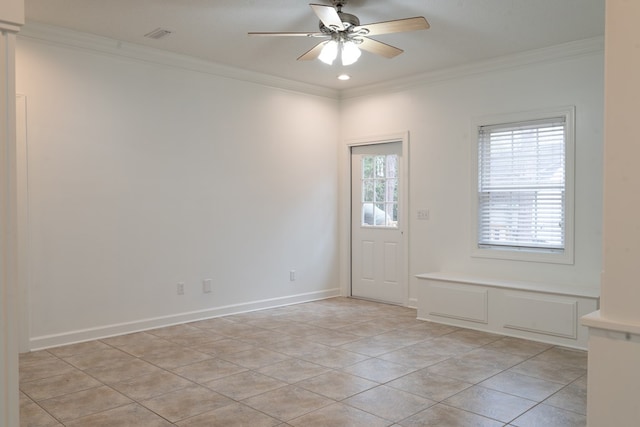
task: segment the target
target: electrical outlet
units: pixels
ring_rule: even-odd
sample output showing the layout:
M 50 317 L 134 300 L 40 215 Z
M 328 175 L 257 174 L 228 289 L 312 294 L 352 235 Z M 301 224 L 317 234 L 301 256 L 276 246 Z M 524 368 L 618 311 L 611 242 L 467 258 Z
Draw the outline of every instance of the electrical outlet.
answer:
M 296 279 L 296 272 L 295 270 L 291 270 L 290 273 L 290 281 L 295 281 Z
M 177 284 L 177 294 L 180 295 L 184 295 L 185 290 L 184 288 L 185 284 L 181 282 Z
M 204 279 L 202 285 L 202 289 L 203 293 L 211 293 L 212 289 L 212 279 Z

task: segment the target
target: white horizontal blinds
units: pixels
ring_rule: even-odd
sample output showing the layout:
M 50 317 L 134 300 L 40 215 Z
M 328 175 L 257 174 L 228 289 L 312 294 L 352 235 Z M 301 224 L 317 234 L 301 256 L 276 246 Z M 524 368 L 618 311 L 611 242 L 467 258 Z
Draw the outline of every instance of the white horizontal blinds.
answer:
M 564 250 L 565 234 L 565 155 L 566 121 L 564 116 L 549 119 L 479 127 L 479 159 L 478 242 L 480 247 L 503 247 L 513 249 L 537 249 L 559 251 Z

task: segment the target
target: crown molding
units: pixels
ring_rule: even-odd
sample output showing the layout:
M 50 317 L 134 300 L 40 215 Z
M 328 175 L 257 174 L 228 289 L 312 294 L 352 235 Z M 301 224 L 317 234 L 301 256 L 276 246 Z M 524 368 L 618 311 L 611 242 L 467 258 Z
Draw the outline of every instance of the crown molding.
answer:
M 0 31 L 6 32 L 17 33 L 25 23 L 24 0 L 3 0 L 2 5 L 2 11 L 0 11 Z
M 29 22 L 22 29 L 18 36 L 18 41 L 22 39 L 35 41 L 43 43 L 127 58 L 132 60 L 158 64 L 256 84 L 269 87 L 339 100 L 339 91 L 296 81 L 233 67 L 193 57 L 100 36 L 39 23 Z
M 17 33 L 21 30 L 21 25 L 10 22 L 0 21 L 0 31 L 5 32 L 13 33 Z
M 503 70 L 528 66 L 533 64 L 555 62 L 582 56 L 604 53 L 604 37 L 596 37 L 566 43 L 544 48 L 521 52 L 514 54 L 443 69 L 415 75 L 382 83 L 369 85 L 341 91 L 341 99 L 345 99 L 387 92 L 393 92 L 405 90 L 418 86 L 427 85 L 474 75 L 495 72 Z
M 149 62 L 251 83 L 274 88 L 339 100 L 388 92 L 402 91 L 418 86 L 433 84 L 480 74 L 527 66 L 532 64 L 554 62 L 582 56 L 602 53 L 604 49 L 604 36 L 575 41 L 545 48 L 537 49 L 458 66 L 451 67 L 375 84 L 340 90 L 331 89 L 229 66 L 189 56 L 63 28 L 39 23 L 28 22 L 18 34 L 18 41 L 22 38 L 40 42 L 122 57 L 138 61 Z

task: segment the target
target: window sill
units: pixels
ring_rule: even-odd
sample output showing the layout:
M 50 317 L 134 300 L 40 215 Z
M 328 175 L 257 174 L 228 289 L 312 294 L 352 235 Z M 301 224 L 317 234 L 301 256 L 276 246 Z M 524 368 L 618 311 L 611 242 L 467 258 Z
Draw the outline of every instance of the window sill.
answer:
M 562 252 L 549 252 L 529 250 L 524 249 L 520 250 L 491 248 L 473 248 L 471 252 L 471 257 L 508 260 L 544 263 L 563 264 L 570 265 L 574 264 L 574 260 L 573 251 L 566 249 Z

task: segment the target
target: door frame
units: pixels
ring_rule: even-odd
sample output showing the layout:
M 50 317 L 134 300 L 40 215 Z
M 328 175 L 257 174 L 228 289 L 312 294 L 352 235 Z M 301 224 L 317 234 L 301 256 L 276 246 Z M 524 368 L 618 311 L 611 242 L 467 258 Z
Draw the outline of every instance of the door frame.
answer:
M 341 184 L 340 222 L 342 226 L 340 228 L 342 237 L 340 245 L 340 268 L 341 272 L 340 279 L 340 291 L 343 296 L 352 296 L 352 210 L 351 206 L 352 194 L 352 181 L 351 153 L 353 147 L 397 142 L 401 143 L 401 166 L 400 177 L 402 184 L 402 188 L 399 199 L 401 231 L 404 235 L 402 244 L 403 254 L 401 273 L 404 289 L 403 294 L 403 305 L 408 307 L 409 301 L 409 203 L 409 131 L 345 140 L 340 153 L 340 159 L 343 173 Z

